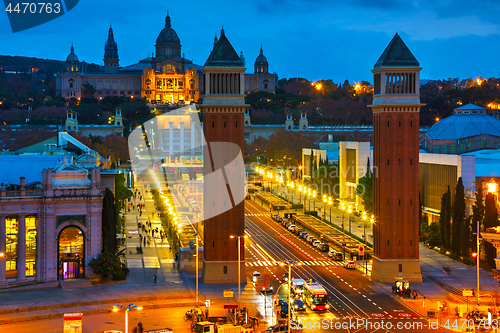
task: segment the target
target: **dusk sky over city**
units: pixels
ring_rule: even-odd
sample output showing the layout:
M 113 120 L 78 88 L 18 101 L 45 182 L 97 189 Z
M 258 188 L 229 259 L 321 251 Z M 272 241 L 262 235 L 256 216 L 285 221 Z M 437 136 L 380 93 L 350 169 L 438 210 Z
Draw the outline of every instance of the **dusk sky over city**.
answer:
M 112 24 L 117 42 L 121 66 L 133 64 L 153 53 L 156 37 L 164 25 L 167 8 L 172 19 L 172 25 L 181 39 L 183 54 L 202 66 L 210 53 L 215 33 L 220 34 L 221 25 L 225 27 L 226 34 L 237 52 L 244 51 L 247 68 L 251 68 L 262 44 L 270 65 L 269 72 L 275 72 L 281 77 L 304 77 L 312 80 L 332 79 L 336 82 L 346 79 L 352 81 L 371 80 L 370 70 L 394 34 L 398 32 L 423 67 L 421 78 L 438 79 L 453 77 L 490 77 L 499 75 L 498 60 L 500 25 L 497 21 L 500 4 L 493 0 L 469 1 L 435 1 L 423 0 L 417 1 L 387 0 L 377 1 L 355 0 L 336 2 L 320 0 L 248 1 L 229 2 L 220 0 L 179 2 L 154 1 L 140 2 L 125 0 L 121 1 L 82 1 L 70 12 L 46 24 L 15 34 L 11 32 L 6 13 L 2 14 L 0 29 L 2 36 L 2 54 L 29 56 L 65 60 L 73 41 L 79 60 L 102 64 L 108 26 Z

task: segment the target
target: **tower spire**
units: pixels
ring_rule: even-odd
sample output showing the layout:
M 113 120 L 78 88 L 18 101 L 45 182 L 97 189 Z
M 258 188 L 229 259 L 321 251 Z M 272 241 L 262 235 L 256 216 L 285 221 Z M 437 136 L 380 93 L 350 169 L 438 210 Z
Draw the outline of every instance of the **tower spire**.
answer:
M 167 10 L 167 15 L 165 21 L 165 27 L 170 28 L 171 26 L 171 20 L 169 14 L 169 10 Z

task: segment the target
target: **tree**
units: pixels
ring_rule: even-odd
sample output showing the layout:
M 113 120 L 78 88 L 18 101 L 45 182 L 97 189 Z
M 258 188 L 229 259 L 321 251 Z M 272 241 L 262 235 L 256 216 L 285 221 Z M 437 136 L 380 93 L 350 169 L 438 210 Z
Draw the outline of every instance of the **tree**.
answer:
M 363 177 L 358 180 L 358 184 L 355 191 L 356 194 L 362 196 L 362 203 L 367 213 L 372 213 L 373 205 L 373 175 L 370 173 L 366 173 Z
M 88 97 L 93 96 L 95 95 L 96 91 L 95 87 L 89 83 L 87 83 L 82 85 L 83 90 L 82 92 L 84 97 Z
M 485 206 L 484 225 L 483 232 L 488 228 L 498 226 L 498 212 L 496 207 L 495 198 L 491 192 L 486 195 Z M 484 242 L 484 247 L 486 259 L 489 265 L 493 269 L 497 268 L 496 267 L 494 259 L 496 256 L 496 250 L 492 243 L 488 242 Z
M 452 235 L 451 239 L 452 243 L 451 249 L 455 254 L 459 255 L 462 253 L 461 244 L 461 237 L 460 233 L 462 228 L 462 226 L 465 222 L 465 213 L 466 209 L 465 204 L 464 187 L 463 182 L 461 176 L 457 183 L 455 193 L 455 197 L 453 201 L 452 224 Z
M 448 190 L 443 195 L 441 201 L 441 208 L 439 222 L 441 238 L 441 243 L 446 249 L 450 249 L 451 244 L 450 240 L 451 236 L 450 228 L 451 228 L 450 222 L 451 216 L 451 205 L 450 201 L 451 195 L 450 188 L 448 185 Z
M 89 266 L 93 269 L 94 273 L 102 277 L 104 280 L 108 278 L 111 273 L 113 275 L 113 279 L 117 280 L 121 280 L 126 279 L 129 270 L 125 265 L 121 263 L 120 259 L 115 255 L 108 252 L 104 252 L 93 258 L 89 261 Z
M 108 252 L 114 254 L 117 249 L 117 226 L 116 209 L 115 205 L 113 192 L 106 187 L 105 194 L 103 200 L 102 225 L 102 243 L 103 253 Z
M 473 210 L 472 220 L 471 224 L 472 224 L 470 237 L 471 241 L 470 243 L 472 252 L 477 252 L 476 246 L 476 242 L 472 240 L 477 236 L 472 235 L 472 233 L 477 232 L 476 227 L 478 220 L 481 226 L 484 219 L 485 209 L 483 201 L 483 192 L 482 183 L 476 185 L 476 199 L 475 203 L 472 208 Z
M 472 216 L 471 216 L 465 220 L 460 231 L 461 242 L 460 246 L 461 245 L 462 256 L 466 257 L 470 255 L 471 233 L 471 226 Z

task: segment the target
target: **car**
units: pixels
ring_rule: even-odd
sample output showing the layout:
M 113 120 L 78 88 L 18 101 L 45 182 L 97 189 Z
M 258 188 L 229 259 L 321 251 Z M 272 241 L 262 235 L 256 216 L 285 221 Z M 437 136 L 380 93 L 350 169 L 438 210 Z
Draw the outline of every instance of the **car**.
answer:
M 257 278 L 263 276 L 259 273 L 261 272 L 255 271 L 254 271 L 252 275 L 252 283 L 255 285 L 257 282 Z
M 300 237 L 304 239 L 305 237 L 306 235 L 307 237 L 307 232 L 301 232 L 299 235 Z
M 328 253 L 328 257 L 333 258 L 335 254 L 336 252 L 337 254 L 337 251 L 333 249 L 330 249 Z
M 352 261 L 348 261 L 344 263 L 344 268 L 349 269 L 355 269 L 355 263 Z
M 311 244 L 312 246 L 317 247 L 318 244 L 322 244 L 317 240 L 314 240 Z
M 261 332 L 261 333 L 278 332 L 287 332 L 288 330 L 288 325 L 274 325 L 276 326 L 271 326 L 266 330 Z
M 343 261 L 343 254 L 340 252 L 336 252 L 334 255 L 333 260 L 336 261 Z
M 314 246 L 319 249 L 320 249 L 326 244 L 324 244 L 320 242 L 315 242 Z
M 306 310 L 304 302 L 300 299 L 295 299 L 294 302 L 294 307 L 293 305 L 294 311 L 304 311 Z
M 301 228 L 296 228 L 294 232 L 296 235 L 300 235 L 303 231 L 303 229 Z
M 314 242 L 318 241 L 319 242 L 316 238 L 312 237 L 309 242 L 311 245 L 315 243 Z
M 330 248 L 331 247 L 327 244 L 325 244 L 323 243 L 319 249 L 321 252 L 328 252 Z
M 290 224 L 287 228 L 288 230 L 293 231 L 294 231 L 294 230 L 296 226 L 292 224 Z

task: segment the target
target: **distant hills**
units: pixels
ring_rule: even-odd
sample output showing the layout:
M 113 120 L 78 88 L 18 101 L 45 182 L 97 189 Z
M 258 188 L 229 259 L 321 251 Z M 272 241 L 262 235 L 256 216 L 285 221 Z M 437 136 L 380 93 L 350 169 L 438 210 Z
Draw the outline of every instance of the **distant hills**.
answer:
M 49 77 L 53 76 L 55 73 L 64 71 L 65 67 L 65 61 L 38 58 L 32 57 L 16 56 L 0 55 L 0 67 L 2 72 L 15 72 L 28 73 L 35 69 L 38 75 L 45 75 Z M 93 63 L 91 64 L 87 64 L 87 72 L 100 72 L 101 66 Z

